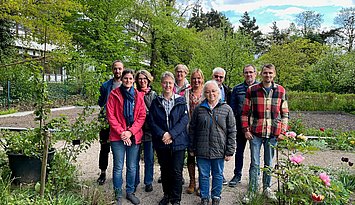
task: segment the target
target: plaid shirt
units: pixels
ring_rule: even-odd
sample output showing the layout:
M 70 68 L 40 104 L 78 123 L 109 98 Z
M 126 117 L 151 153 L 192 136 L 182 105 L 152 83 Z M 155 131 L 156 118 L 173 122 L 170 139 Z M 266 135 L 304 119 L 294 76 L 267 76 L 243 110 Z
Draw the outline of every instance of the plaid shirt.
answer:
M 246 94 L 245 100 L 243 105 L 242 114 L 242 124 L 243 132 L 249 131 L 255 136 L 268 138 L 274 136 L 276 137 L 282 133 L 286 132 L 287 128 L 289 113 L 286 92 L 284 88 L 280 85 L 273 83 L 270 91 L 268 94 L 263 87 L 262 83 L 259 83 L 248 88 Z M 248 116 L 251 116 L 249 123 Z

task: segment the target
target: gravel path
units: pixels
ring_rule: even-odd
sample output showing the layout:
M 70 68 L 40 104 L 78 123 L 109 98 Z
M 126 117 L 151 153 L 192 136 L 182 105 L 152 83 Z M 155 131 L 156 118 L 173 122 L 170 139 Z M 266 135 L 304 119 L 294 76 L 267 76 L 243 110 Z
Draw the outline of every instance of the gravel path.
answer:
M 78 157 L 78 165 L 81 172 L 80 179 L 85 180 L 94 187 L 102 190 L 106 199 L 104 204 L 114 204 L 112 186 L 112 156 L 110 153 L 107 182 L 102 186 L 96 185 L 96 180 L 99 176 L 98 159 L 99 143 L 95 141 L 87 151 Z M 355 116 L 341 113 L 317 112 L 297 112 L 291 113 L 291 118 L 301 118 L 306 127 L 310 127 L 318 129 L 321 127 L 345 130 L 355 130 Z M 341 151 L 323 151 L 307 155 L 304 163 L 327 167 L 331 166 L 336 168 L 347 167 L 340 160 L 342 156 L 348 157 L 350 160 L 355 161 L 355 153 L 349 153 Z M 226 205 L 241 204 L 240 200 L 246 191 L 248 180 L 248 172 L 250 160 L 249 148 L 248 144 L 245 153 L 245 165 L 243 169 L 243 175 L 242 182 L 235 188 L 231 188 L 227 186 L 223 186 L 222 199 L 221 204 Z M 141 183 L 136 194 L 140 199 L 142 205 L 157 204 L 163 195 L 161 185 L 156 182 L 160 175 L 157 163 L 154 168 L 154 175 L 153 192 L 148 193 L 144 192 L 144 184 Z M 33 120 L 35 116 L 32 114 L 21 117 L 0 117 L 0 126 L 5 127 L 26 127 L 28 128 L 37 126 Z M 188 185 L 189 178 L 186 168 L 184 168 L 185 185 L 183 185 L 182 205 L 192 205 L 197 204 L 201 200 L 196 196 L 183 193 Z M 70 119 L 75 119 L 82 108 L 76 108 L 74 109 L 52 112 L 50 118 L 66 115 Z M 234 161 L 234 157 L 231 161 L 225 163 L 225 168 L 224 175 L 228 181 L 233 177 Z M 141 181 L 143 180 L 143 163 L 141 160 Z M 273 189 L 277 189 L 276 180 L 273 180 Z M 127 200 L 123 199 L 123 205 L 130 204 Z M 93 115 L 92 119 L 97 116 L 97 112 Z

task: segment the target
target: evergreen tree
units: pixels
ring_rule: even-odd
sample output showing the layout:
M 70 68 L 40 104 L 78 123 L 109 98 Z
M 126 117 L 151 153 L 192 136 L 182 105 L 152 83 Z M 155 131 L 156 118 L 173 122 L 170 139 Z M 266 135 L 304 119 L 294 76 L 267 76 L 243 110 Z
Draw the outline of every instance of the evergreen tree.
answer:
M 256 25 L 256 21 L 255 17 L 251 18 L 248 13 L 249 12 L 245 12 L 241 19 L 238 21 L 243 25 L 239 26 L 239 30 L 240 30 L 242 34 L 250 36 L 254 42 L 256 49 L 256 53 L 261 53 L 259 52 L 263 51 L 265 46 L 263 45 L 264 41 L 263 37 L 261 36 L 263 35 L 261 31 L 260 32 L 259 27 L 260 26 Z

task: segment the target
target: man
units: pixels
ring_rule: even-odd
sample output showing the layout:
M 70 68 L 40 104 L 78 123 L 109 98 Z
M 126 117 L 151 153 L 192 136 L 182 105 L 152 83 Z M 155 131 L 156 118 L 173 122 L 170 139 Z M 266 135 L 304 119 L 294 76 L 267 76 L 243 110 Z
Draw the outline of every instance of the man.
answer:
M 212 79 L 214 79 L 217 83 L 219 87 L 221 90 L 221 98 L 222 102 L 227 102 L 228 106 L 230 103 L 231 93 L 231 89 L 226 85 L 224 84 L 226 72 L 223 68 L 219 67 L 217 67 L 213 69 L 212 75 Z
M 212 74 L 212 79 L 214 79 L 217 83 L 220 89 L 221 93 L 221 100 L 222 102 L 226 102 L 229 106 L 230 105 L 231 91 L 231 90 L 228 86 L 224 84 L 226 73 L 226 72 L 223 68 L 219 67 L 217 67 L 213 69 Z M 223 185 L 227 185 L 228 183 L 223 174 Z
M 105 122 L 107 121 L 106 116 L 106 106 L 107 100 L 111 91 L 117 88 L 121 85 L 121 80 L 120 80 L 122 72 L 124 68 L 123 62 L 119 60 L 115 60 L 112 64 L 111 69 L 112 67 L 113 78 L 103 83 L 100 88 L 100 95 L 98 100 L 98 104 L 101 108 L 100 114 L 100 118 Z M 100 131 L 99 135 L 100 137 L 100 145 L 99 162 L 99 166 L 101 173 L 97 181 L 99 185 L 103 185 L 106 180 L 106 171 L 108 164 L 108 160 L 110 149 L 109 137 L 109 133 L 110 127 L 103 127 Z
M 272 166 L 274 154 L 274 147 L 277 143 L 277 138 L 282 138 L 287 129 L 289 113 L 286 92 L 284 88 L 280 85 L 276 84 L 273 80 L 276 74 L 276 70 L 273 64 L 267 64 L 263 66 L 261 73 L 262 82 L 252 86 L 247 89 L 242 111 L 242 129 L 245 135 L 245 137 L 250 143 L 251 162 L 249 172 L 249 191 L 242 201 L 244 203 L 248 203 L 258 189 L 258 178 L 260 170 L 260 153 L 261 145 L 264 145 L 264 168 L 271 168 Z M 271 183 L 271 175 L 265 171 L 263 173 L 263 194 L 269 199 L 276 201 L 277 199 L 274 192 L 270 189 Z M 253 117 L 249 124 L 249 116 Z
M 230 105 L 232 108 L 236 119 L 237 131 L 237 145 L 235 159 L 235 164 L 234 175 L 232 179 L 228 185 L 231 187 L 236 187 L 239 182 L 241 181 L 243 164 L 245 146 L 247 141 L 242 130 L 241 120 L 242 108 L 245 97 L 246 92 L 248 87 L 252 85 L 257 83 L 256 78 L 257 74 L 256 69 L 253 65 L 249 64 L 244 67 L 243 70 L 244 82 L 239 84 L 234 87 L 231 97 Z

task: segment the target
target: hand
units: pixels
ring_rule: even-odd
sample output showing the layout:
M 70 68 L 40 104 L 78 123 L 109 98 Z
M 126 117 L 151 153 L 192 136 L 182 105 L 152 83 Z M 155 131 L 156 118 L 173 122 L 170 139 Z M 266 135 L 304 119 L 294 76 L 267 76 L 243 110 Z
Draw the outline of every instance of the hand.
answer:
M 225 156 L 225 160 L 224 158 L 225 161 L 230 161 L 232 157 L 233 156 Z
M 163 143 L 167 145 L 167 144 L 171 144 L 172 142 L 172 136 L 167 132 L 165 132 L 162 139 Z
M 124 131 L 123 133 L 122 131 L 121 138 L 122 140 L 126 140 L 131 138 L 132 134 L 130 131 Z
M 253 134 L 252 136 L 251 132 L 245 132 L 245 138 L 248 140 L 252 140 L 253 138 Z
M 129 146 L 133 145 L 132 144 L 131 140 L 129 138 L 125 140 L 123 140 L 124 144 L 124 145 Z
M 277 137 L 277 141 L 281 141 L 285 139 L 285 135 L 281 134 Z

